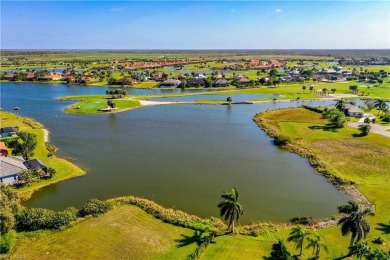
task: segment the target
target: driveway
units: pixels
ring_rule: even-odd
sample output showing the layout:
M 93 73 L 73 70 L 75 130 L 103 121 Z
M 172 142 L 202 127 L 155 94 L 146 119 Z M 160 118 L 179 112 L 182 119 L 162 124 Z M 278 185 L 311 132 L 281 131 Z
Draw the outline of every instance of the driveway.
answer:
M 370 124 L 371 126 L 371 130 L 370 132 L 379 134 L 390 138 L 390 132 L 387 131 L 388 128 L 389 130 L 389 126 L 383 126 L 376 124 Z M 362 125 L 362 123 L 358 122 L 350 122 L 352 123 L 348 123 L 348 126 L 355 128 L 358 128 L 359 125 Z

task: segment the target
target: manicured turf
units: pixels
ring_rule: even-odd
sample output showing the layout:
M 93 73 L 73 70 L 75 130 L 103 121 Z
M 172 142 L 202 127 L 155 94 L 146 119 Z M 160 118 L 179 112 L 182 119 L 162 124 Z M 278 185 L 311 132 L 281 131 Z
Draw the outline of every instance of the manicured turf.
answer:
M 77 96 L 63 97 L 58 100 L 79 100 L 80 102 L 69 106 L 65 108 L 65 112 L 69 113 L 78 114 L 99 114 L 108 113 L 98 110 L 108 107 L 107 100 L 108 102 L 107 96 L 103 95 L 89 95 L 91 96 L 85 95 L 87 96 Z M 139 101 L 126 99 L 111 99 L 116 104 L 117 110 L 113 110 L 114 112 L 118 112 L 129 109 L 139 107 L 140 105 Z
M 147 214 L 142 210 L 135 206 L 126 205 L 124 206 L 119 206 L 113 210 L 103 215 L 96 218 L 91 218 L 82 222 L 67 230 L 55 232 L 37 232 L 34 234 L 21 235 L 16 249 L 13 253 L 17 255 L 23 255 L 27 259 L 183 259 L 195 249 L 197 243 L 192 243 L 186 246 L 178 247 L 179 242 L 175 241 L 183 238 L 183 235 L 193 237 L 194 231 L 164 223 Z

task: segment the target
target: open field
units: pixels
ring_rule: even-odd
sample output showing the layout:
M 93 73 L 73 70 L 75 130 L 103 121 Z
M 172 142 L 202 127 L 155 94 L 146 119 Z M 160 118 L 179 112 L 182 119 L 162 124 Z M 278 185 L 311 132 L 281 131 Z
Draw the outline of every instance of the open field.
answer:
M 53 158 L 48 157 L 48 151 L 46 148 L 44 140 L 44 133 L 43 129 L 35 129 L 28 125 L 23 122 L 24 118 L 18 117 L 12 113 L 1 111 L 0 114 L 0 118 L 2 119 L 1 126 L 4 127 L 19 127 L 19 131 L 24 131 L 36 134 L 37 136 L 37 145 L 34 151 L 34 156 L 32 156 L 32 159 L 38 159 L 42 161 L 45 165 L 52 168 L 56 170 L 56 174 L 50 179 L 41 180 L 40 182 L 35 181 L 29 186 L 27 186 L 17 189 L 19 193 L 21 198 L 25 200 L 29 198 L 33 192 L 41 188 L 49 185 L 63 180 L 80 176 L 84 175 L 85 171 L 72 163 L 64 159 L 60 158 L 54 156 Z
M 17 248 L 14 254 L 26 256 L 27 259 L 122 259 L 126 258 L 135 259 L 183 259 L 195 249 L 196 243 L 192 243 L 188 246 L 178 247 L 179 243 L 174 240 L 183 239 L 183 235 L 191 237 L 194 231 L 187 229 L 178 227 L 164 223 L 147 214 L 142 210 L 135 206 L 120 206 L 109 212 L 97 218 L 91 218 L 84 221 L 67 230 L 55 232 L 36 232 L 32 234 L 25 233 L 21 235 Z

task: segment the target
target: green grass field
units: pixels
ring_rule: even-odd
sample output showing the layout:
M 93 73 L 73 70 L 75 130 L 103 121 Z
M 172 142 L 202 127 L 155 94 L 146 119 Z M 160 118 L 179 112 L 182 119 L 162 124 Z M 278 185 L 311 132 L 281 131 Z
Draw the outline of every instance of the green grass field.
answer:
M 177 247 L 180 243 L 174 240 L 182 239 L 183 235 L 191 237 L 194 231 L 187 229 L 178 227 L 164 223 L 147 214 L 142 210 L 135 206 L 126 205 L 116 207 L 115 209 L 103 215 L 96 218 L 91 218 L 84 221 L 67 230 L 54 232 L 38 232 L 21 234 L 16 249 L 13 253 L 16 255 L 23 255 L 27 259 L 183 259 L 195 249 L 196 243 L 181 247 Z
M 83 96 L 72 96 L 62 97 L 57 100 L 76 100 L 81 101 L 75 104 L 69 106 L 65 108 L 65 112 L 69 113 L 78 114 L 103 114 L 108 112 L 98 111 L 101 109 L 109 107 L 107 103 L 108 100 L 106 95 L 87 95 Z M 133 108 L 140 107 L 140 102 L 135 100 L 125 99 L 111 99 L 116 104 L 117 110 L 113 110 L 113 112 L 121 112 Z

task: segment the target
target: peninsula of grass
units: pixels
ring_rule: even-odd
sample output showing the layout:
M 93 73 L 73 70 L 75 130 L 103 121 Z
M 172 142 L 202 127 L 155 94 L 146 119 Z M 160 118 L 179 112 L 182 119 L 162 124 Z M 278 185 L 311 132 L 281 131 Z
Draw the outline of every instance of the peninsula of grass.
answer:
M 55 156 L 51 157 L 48 157 L 49 152 L 46 147 L 44 137 L 44 132 L 43 125 L 30 118 L 17 117 L 15 114 L 8 112 L 0 111 L 1 127 L 18 127 L 19 131 L 23 131 L 35 134 L 37 137 L 37 145 L 34 151 L 34 155 L 30 159 L 39 159 L 48 167 L 50 167 L 56 170 L 56 174 L 50 179 L 44 179 L 32 182 L 31 185 L 22 187 L 17 189 L 22 200 L 27 200 L 37 190 L 41 188 L 60 181 L 84 175 L 85 171 L 69 161 Z
M 134 108 L 140 107 L 141 105 L 139 101 L 127 98 L 115 99 L 108 99 L 106 95 L 85 95 L 81 96 L 68 96 L 59 98 L 57 99 L 62 101 L 67 100 L 77 100 L 81 102 L 71 105 L 65 108 L 65 112 L 75 114 L 98 114 L 111 113 L 109 112 L 105 112 L 100 110 L 108 107 L 107 100 L 112 100 L 115 104 L 117 109 L 110 111 L 113 112 L 120 112 L 128 110 Z

